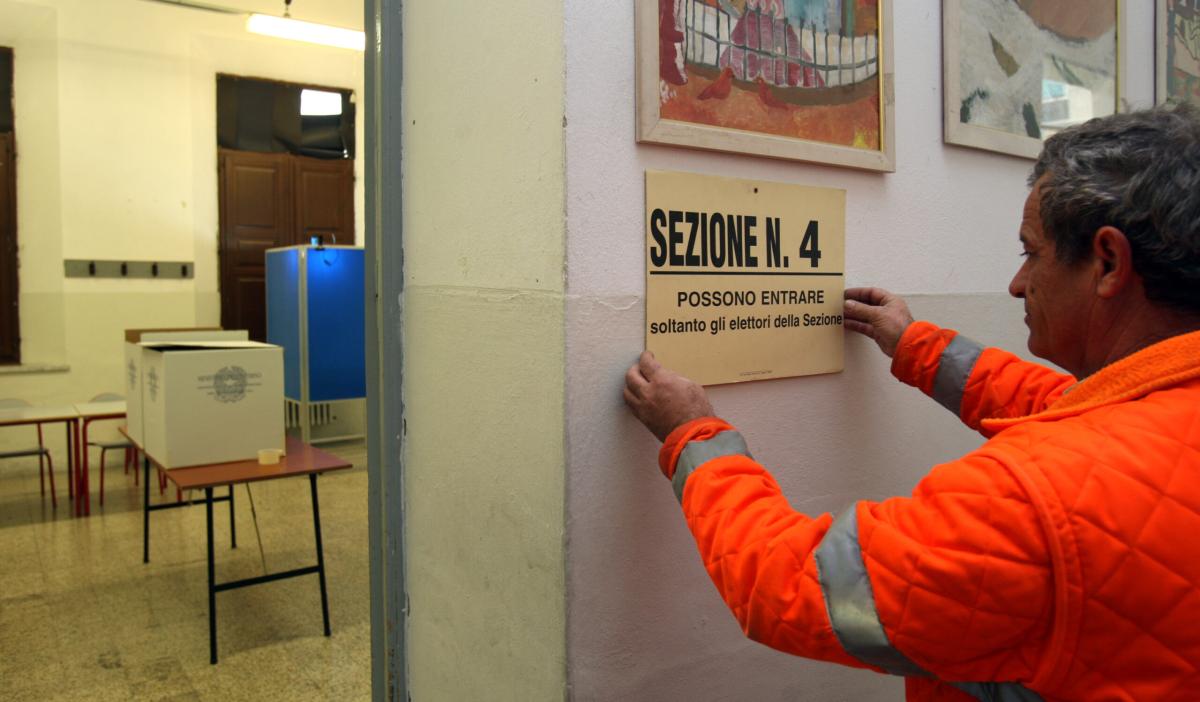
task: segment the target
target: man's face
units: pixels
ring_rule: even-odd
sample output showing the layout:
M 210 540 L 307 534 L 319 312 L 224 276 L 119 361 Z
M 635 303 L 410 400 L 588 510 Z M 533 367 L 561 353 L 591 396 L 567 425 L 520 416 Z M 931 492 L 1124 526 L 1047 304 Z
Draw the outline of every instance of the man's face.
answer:
M 1008 287 L 1011 295 L 1024 300 L 1025 322 L 1029 329 L 1028 347 L 1031 353 L 1059 365 L 1078 376 L 1084 367 L 1084 355 L 1092 309 L 1095 302 L 1091 268 L 1084 263 L 1068 265 L 1060 261 L 1056 255 L 1054 243 L 1043 229 L 1040 214 L 1041 182 L 1035 184 L 1025 203 L 1020 232 L 1024 261 Z

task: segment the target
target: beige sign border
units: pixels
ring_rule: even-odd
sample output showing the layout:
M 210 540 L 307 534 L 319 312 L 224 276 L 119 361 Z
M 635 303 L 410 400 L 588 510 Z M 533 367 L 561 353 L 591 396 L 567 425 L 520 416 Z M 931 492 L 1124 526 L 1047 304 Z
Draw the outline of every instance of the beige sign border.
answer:
M 663 364 L 705 385 L 838 372 L 844 368 L 842 314 L 844 281 L 845 191 L 769 181 L 739 179 L 680 172 L 646 171 L 646 298 L 645 343 Z

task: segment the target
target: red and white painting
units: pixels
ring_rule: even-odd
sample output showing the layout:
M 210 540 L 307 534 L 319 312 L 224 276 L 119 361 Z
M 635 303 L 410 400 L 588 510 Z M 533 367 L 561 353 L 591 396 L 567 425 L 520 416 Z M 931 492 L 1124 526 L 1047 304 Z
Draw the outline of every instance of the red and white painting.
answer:
M 667 120 L 812 141 L 864 150 L 881 150 L 883 138 L 881 63 L 880 0 L 658 0 L 659 117 Z

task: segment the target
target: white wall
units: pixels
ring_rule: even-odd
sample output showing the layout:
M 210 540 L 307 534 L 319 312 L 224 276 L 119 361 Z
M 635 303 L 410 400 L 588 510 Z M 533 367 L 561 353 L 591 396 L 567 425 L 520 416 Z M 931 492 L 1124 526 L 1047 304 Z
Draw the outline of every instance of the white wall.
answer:
M 623 372 L 644 346 L 643 174 L 646 169 L 678 170 L 840 188 L 847 190 L 846 285 L 881 285 L 908 295 L 915 314 L 962 330 L 977 339 L 1025 351 L 1021 307 L 1004 292 L 1018 264 L 1017 229 L 1032 161 L 942 145 L 940 2 L 924 0 L 895 3 L 896 174 L 885 174 L 634 144 L 633 4 L 569 0 L 566 4 L 568 283 L 567 287 L 568 633 L 570 684 L 576 700 L 896 700 L 902 695 L 900 680 L 781 655 L 744 639 L 704 572 L 669 485 L 655 467 L 657 443 L 624 409 L 620 393 Z M 756 457 L 774 471 L 794 507 L 811 514 L 841 510 L 854 500 L 904 494 L 936 462 L 954 458 L 980 443 L 953 416 L 887 374 L 887 361 L 869 341 L 855 337 L 847 342 L 846 369 L 842 374 L 715 387 L 710 393 L 718 412 L 743 430 Z M 1152 3 L 1126 3 L 1126 96 L 1137 107 L 1152 103 Z
M 0 397 L 21 397 L 36 403 L 76 403 L 104 391 L 120 391 L 123 329 L 139 327 L 219 324 L 216 114 L 216 74 L 226 73 L 348 88 L 361 98 L 363 54 L 261 37 L 244 32 L 244 18 L 183 9 L 139 0 L 0 0 L 0 44 L 14 47 L 15 131 L 18 150 L 18 223 L 22 365 L 66 365 L 69 370 L 12 374 L 0 368 Z M 196 265 L 193 280 L 97 280 L 64 278 L 63 259 L 191 260 Z M 346 2 L 310 0 L 295 16 L 351 25 Z M 362 242 L 362 177 L 356 183 L 356 240 Z M 240 3 L 277 13 L 274 2 Z M 359 109 L 357 132 L 361 150 L 363 117 Z M 362 4 L 355 4 L 357 28 L 361 28 Z M 0 441 L 14 441 L 9 432 Z

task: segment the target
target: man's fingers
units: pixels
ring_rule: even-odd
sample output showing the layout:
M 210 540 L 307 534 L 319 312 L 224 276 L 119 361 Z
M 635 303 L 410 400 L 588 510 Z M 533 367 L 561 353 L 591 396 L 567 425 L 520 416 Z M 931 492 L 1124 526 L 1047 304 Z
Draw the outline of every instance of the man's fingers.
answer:
M 639 404 L 639 398 L 631 391 L 629 387 L 623 388 L 624 401 L 631 410 L 635 410 L 636 415 L 636 410 Z
M 634 364 L 628 370 L 625 376 L 625 389 L 626 393 L 631 393 L 639 397 L 643 389 L 649 382 L 642 374 L 639 364 Z
M 657 361 L 652 352 L 645 350 L 640 356 L 637 366 L 645 379 L 650 380 L 656 373 L 662 369 L 661 364 Z
M 847 300 L 844 304 L 844 311 L 847 319 L 867 323 L 872 323 L 876 321 L 880 312 L 880 308 L 852 300 Z
M 889 292 L 881 288 L 873 287 L 857 287 L 846 289 L 844 293 L 845 299 L 860 302 L 868 305 L 877 306 L 885 304 L 891 296 Z
M 844 327 L 848 330 L 858 333 L 873 339 L 874 337 L 874 327 L 870 324 L 850 319 L 844 319 Z
M 844 299 L 851 300 L 862 301 L 865 297 L 867 291 L 871 288 L 863 287 L 857 287 L 853 288 L 846 288 L 844 291 Z
M 627 370 L 622 396 L 636 418 L 660 440 L 664 439 L 673 429 L 695 418 L 714 414 L 702 387 L 661 365 L 650 351 L 641 354 L 637 362 Z

